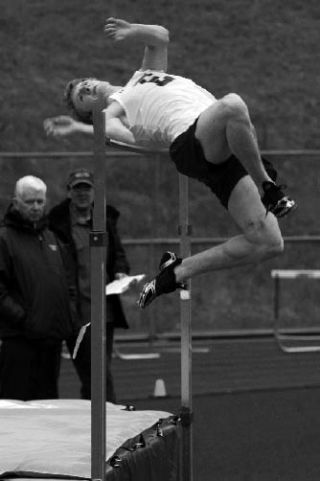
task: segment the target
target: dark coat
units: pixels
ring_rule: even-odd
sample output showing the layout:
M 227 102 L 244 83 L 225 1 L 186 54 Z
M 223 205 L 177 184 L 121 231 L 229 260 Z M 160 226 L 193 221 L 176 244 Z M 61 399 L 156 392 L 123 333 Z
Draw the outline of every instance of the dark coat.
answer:
M 0 338 L 6 338 L 16 336 L 22 336 L 32 339 L 41 339 L 46 338 L 63 339 L 73 333 L 71 319 L 67 280 L 60 250 L 56 238 L 48 228 L 46 219 L 42 219 L 36 226 L 28 222 L 14 209 L 10 206 L 0 226 Z
M 72 230 L 70 214 L 70 200 L 66 199 L 51 210 L 49 214 L 49 226 L 59 239 L 64 245 L 68 252 L 68 275 L 70 291 L 74 293 L 76 299 L 78 295 L 77 274 L 77 253 L 75 244 L 72 235 Z M 119 212 L 112 206 L 108 205 L 106 215 L 107 222 L 106 229 L 108 236 L 108 243 L 106 265 L 107 269 L 106 276 L 109 282 L 113 281 L 117 272 L 129 273 L 129 266 L 124 249 L 117 231 L 117 223 L 119 216 Z M 115 295 L 110 295 L 107 300 L 108 312 L 107 320 L 113 323 L 114 327 L 129 328 L 124 314 L 119 296 Z M 87 322 L 87 319 L 78 319 L 81 325 Z

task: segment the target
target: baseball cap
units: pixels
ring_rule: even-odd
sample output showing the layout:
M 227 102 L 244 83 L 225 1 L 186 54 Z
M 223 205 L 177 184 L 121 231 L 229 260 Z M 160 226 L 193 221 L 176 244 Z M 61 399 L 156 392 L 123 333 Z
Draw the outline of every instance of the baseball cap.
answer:
M 75 170 L 71 173 L 70 173 L 67 184 L 68 187 L 71 188 L 79 184 L 84 183 L 89 184 L 87 185 L 93 186 L 94 184 L 93 174 L 88 170 L 83 168 Z

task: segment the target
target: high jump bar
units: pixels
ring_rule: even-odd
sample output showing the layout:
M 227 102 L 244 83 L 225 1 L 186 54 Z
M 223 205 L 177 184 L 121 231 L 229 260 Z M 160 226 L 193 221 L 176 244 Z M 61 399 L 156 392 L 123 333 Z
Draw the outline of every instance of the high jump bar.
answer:
M 93 116 L 94 138 L 94 163 L 95 197 L 93 220 L 93 231 L 91 235 L 91 338 L 91 477 L 92 481 L 104 481 L 105 477 L 106 439 L 106 400 L 105 377 L 106 355 L 105 349 L 106 341 L 106 306 L 105 283 L 107 239 L 106 230 L 106 208 L 107 188 L 105 180 L 106 168 L 105 157 L 109 155 L 106 145 L 130 152 L 145 154 L 168 154 L 167 150 L 148 149 L 144 147 L 116 142 L 105 138 L 105 117 L 102 112 L 102 107 L 98 100 Z M 191 282 L 189 281 L 188 289 L 180 292 L 181 355 L 181 406 L 180 417 L 182 429 L 181 464 L 181 473 L 183 481 L 193 481 L 192 406 L 192 343 L 191 320 Z M 189 223 L 188 184 L 188 177 L 179 174 L 179 222 L 178 231 L 180 238 L 180 257 L 188 257 L 191 253 L 191 227 Z

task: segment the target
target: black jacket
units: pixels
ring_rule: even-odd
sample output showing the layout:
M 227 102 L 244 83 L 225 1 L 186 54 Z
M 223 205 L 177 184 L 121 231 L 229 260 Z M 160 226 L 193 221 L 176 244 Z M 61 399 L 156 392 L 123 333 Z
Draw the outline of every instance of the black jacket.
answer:
M 36 226 L 28 222 L 14 209 L 10 206 L 0 226 L 0 337 L 24 336 L 28 338 L 41 339 L 46 338 L 63 339 L 72 333 L 72 326 L 68 290 L 68 286 L 60 249 L 56 238 L 48 228 L 46 219 L 42 219 Z
M 49 226 L 63 244 L 68 252 L 68 275 L 70 292 L 75 291 L 76 295 L 78 291 L 77 280 L 77 253 L 75 244 L 72 235 L 72 231 L 70 213 L 70 200 L 66 199 L 51 210 L 49 214 Z M 106 275 L 109 283 L 114 279 L 115 273 L 121 272 L 128 274 L 130 269 L 127 258 L 117 231 L 117 224 L 119 213 L 113 206 L 108 205 L 106 215 L 107 222 L 106 229 L 108 236 L 108 244 L 106 264 L 107 270 Z M 107 302 L 108 308 L 108 322 L 112 322 L 115 327 L 129 328 L 124 314 L 119 296 L 115 295 L 110 295 Z M 80 326 L 89 321 L 86 319 L 79 319 Z

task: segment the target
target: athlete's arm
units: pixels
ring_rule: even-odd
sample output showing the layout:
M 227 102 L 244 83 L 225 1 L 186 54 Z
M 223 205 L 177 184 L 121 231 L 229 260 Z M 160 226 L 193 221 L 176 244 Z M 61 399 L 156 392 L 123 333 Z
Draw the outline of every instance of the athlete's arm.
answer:
M 167 71 L 167 62 L 169 38 L 169 31 L 164 27 L 157 25 L 152 25 L 136 24 L 130 23 L 124 20 L 118 19 L 112 17 L 112 18 L 107 19 L 104 30 L 108 38 L 114 41 L 122 41 L 126 40 L 133 41 L 139 41 L 145 45 L 144 55 L 141 67 L 141 70 L 145 70 L 150 69 L 154 70 Z
M 129 144 L 135 144 L 136 142 L 134 137 L 131 131 L 127 128 L 123 122 L 123 118 L 125 117 L 125 113 L 123 109 L 119 103 L 114 100 L 104 111 L 105 116 L 106 136 L 112 140 L 123 142 Z
M 93 134 L 93 126 L 76 120 L 69 116 L 61 115 L 63 116 L 59 116 L 45 119 L 43 123 L 44 129 L 48 136 L 58 137 L 62 137 L 70 135 L 76 133 L 80 133 Z
M 63 137 L 77 133 L 83 133 L 93 135 L 94 132 L 93 125 L 87 124 L 76 120 L 69 116 L 59 116 L 45 119 L 43 124 L 46 135 L 54 137 Z M 136 144 L 135 139 L 132 133 L 125 126 L 121 120 L 117 115 L 121 115 L 121 109 L 120 105 L 115 102 L 111 104 L 113 106 L 111 110 L 105 109 L 106 129 L 106 136 L 111 139 L 130 144 Z M 114 108 L 118 105 L 120 108 Z

